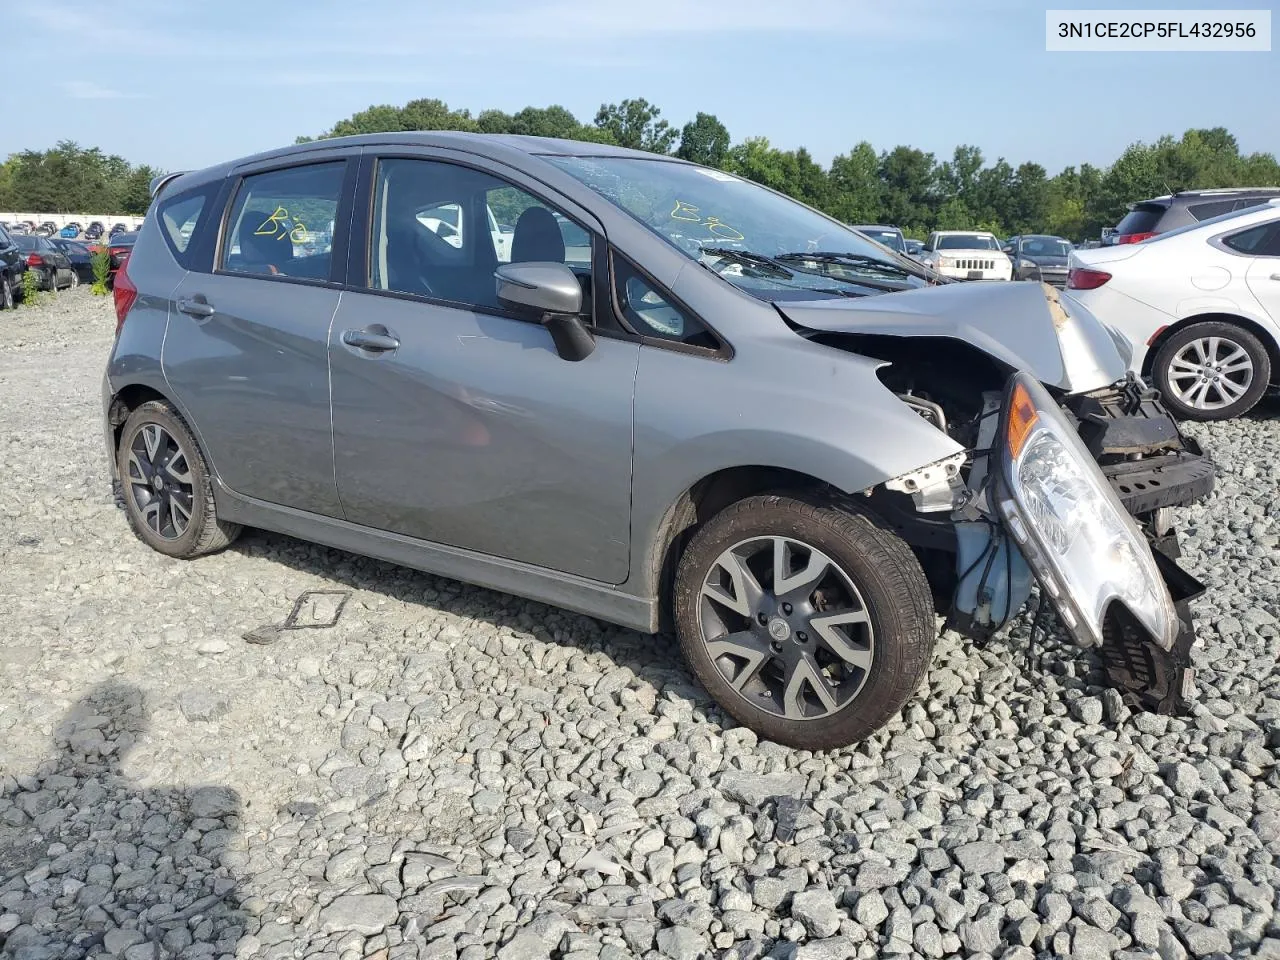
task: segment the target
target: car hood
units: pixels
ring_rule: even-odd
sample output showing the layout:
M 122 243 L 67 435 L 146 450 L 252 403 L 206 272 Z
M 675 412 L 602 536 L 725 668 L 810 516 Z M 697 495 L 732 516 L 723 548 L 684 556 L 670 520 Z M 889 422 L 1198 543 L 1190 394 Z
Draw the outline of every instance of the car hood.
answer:
M 995 284 L 948 284 L 860 299 L 778 302 L 776 306 L 791 323 L 813 331 L 905 337 L 927 337 L 959 340 L 976 347 L 1013 370 L 1024 369 L 1045 384 L 1070 393 L 1088 392 L 1114 383 L 1124 377 L 1127 364 L 1117 334 L 1106 328 L 1082 305 L 1044 283 L 999 283 Z

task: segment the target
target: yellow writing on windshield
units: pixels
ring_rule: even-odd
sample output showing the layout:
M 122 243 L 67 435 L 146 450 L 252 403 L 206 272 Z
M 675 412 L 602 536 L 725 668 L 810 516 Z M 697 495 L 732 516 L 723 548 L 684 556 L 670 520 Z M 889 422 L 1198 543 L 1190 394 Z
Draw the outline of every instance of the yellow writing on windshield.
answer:
M 681 200 L 677 199 L 670 215 L 672 219 L 699 224 L 706 227 L 712 238 L 733 242 L 743 241 L 745 237 L 740 231 L 714 216 L 703 217 L 698 207 Z

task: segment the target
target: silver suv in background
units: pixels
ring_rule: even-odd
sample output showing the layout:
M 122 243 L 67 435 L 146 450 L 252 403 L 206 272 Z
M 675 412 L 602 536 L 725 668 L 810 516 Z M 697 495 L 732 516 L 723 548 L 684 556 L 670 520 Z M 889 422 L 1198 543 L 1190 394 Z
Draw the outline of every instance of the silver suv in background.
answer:
M 1280 187 L 1242 187 L 1184 191 L 1131 204 L 1128 212 L 1115 228 L 1105 231 L 1102 239 L 1103 245 L 1120 245 L 1139 242 L 1153 236 L 1210 219 L 1234 211 L 1266 203 L 1280 196 Z
M 1184 708 L 1193 630 L 1186 603 L 1201 588 L 1177 567 L 1170 509 L 1207 493 L 1214 470 L 1127 367 L 1114 339 L 1091 315 L 1041 284 L 938 284 L 935 275 L 790 198 L 724 172 L 650 154 L 576 142 L 453 133 L 408 133 L 319 141 L 161 180 L 132 255 L 115 280 L 118 331 L 103 383 L 105 443 L 131 526 L 145 543 L 171 556 L 192 558 L 229 545 L 243 525 L 266 528 L 548 602 L 648 632 L 672 628 L 693 672 L 729 715 L 775 741 L 818 750 L 862 739 L 900 710 L 927 671 L 940 612 L 972 636 L 985 636 L 1018 613 L 1037 579 L 1075 639 L 1095 648 L 1129 702 L 1168 711 Z M 493 223 L 511 225 L 510 242 L 498 242 Z

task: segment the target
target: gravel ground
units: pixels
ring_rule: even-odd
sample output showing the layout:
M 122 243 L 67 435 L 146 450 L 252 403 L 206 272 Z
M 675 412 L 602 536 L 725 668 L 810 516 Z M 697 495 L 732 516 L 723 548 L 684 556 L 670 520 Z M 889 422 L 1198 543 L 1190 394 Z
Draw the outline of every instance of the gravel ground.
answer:
M 1200 707 L 1188 720 L 1129 714 L 1101 685 L 1097 661 L 1050 635 L 1029 655 L 1025 620 L 983 648 L 943 636 L 926 689 L 879 735 L 857 747 L 822 756 L 781 748 L 729 724 L 683 670 L 670 637 L 647 637 L 531 603 L 272 535 L 249 532 L 228 551 L 190 564 L 165 558 L 135 541 L 110 496 L 99 428 L 99 382 L 114 322 L 109 302 L 80 291 L 0 317 L 0 934 L 0 954 L 28 959 L 76 957 L 550 958 L 845 957 L 1280 957 L 1280 776 L 1274 763 L 1280 744 L 1280 562 L 1280 404 L 1235 423 L 1193 428 L 1221 464 L 1218 493 L 1180 518 L 1189 569 L 1213 585 L 1200 604 Z M 284 618 L 306 589 L 351 591 L 335 627 L 282 632 L 265 646 L 243 635 Z M 335 598 L 316 597 L 300 613 L 310 623 L 332 614 Z

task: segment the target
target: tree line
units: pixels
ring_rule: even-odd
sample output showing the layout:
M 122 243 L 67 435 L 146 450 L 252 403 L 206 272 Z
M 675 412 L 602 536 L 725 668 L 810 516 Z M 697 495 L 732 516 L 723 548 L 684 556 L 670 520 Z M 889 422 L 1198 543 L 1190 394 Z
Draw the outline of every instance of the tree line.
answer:
M 45 151 L 29 150 L 10 155 L 0 166 L 0 210 L 58 214 L 91 212 L 107 214 L 143 215 L 149 204 L 149 183 L 159 171 L 147 165 L 134 165 L 118 156 L 105 154 L 98 148 L 82 148 L 74 142 L 64 141 Z
M 879 151 L 864 139 L 824 167 L 804 148 L 781 150 L 759 135 L 734 143 L 727 128 L 715 115 L 701 112 L 680 128 L 671 125 L 658 107 L 641 98 L 602 105 L 591 123 L 582 122 L 563 106 L 529 107 L 517 112 L 452 110 L 439 99 L 419 99 L 402 106 L 373 106 L 339 122 L 320 137 L 407 130 L 455 130 L 544 136 L 607 143 L 675 156 L 722 169 L 777 189 L 848 223 L 890 223 L 919 238 L 932 229 L 985 229 L 999 236 L 1045 231 L 1077 241 L 1098 236 L 1102 227 L 1114 225 L 1134 201 L 1185 189 L 1280 184 L 1280 165 L 1271 153 L 1242 154 L 1235 137 L 1224 128 L 1189 129 L 1179 138 L 1165 136 L 1152 143 L 1134 142 L 1108 167 L 1070 166 L 1051 177 L 1042 165 L 1028 161 L 1015 166 L 1002 157 L 990 163 L 977 145 L 959 145 L 946 160 L 906 144 Z
M 1224 128 L 1194 129 L 1150 143 L 1134 142 L 1109 166 L 1072 165 L 1052 176 L 1037 162 L 1011 163 L 1001 156 L 990 163 L 977 145 L 959 145 L 948 159 L 904 144 L 882 151 L 863 139 L 824 167 L 803 147 L 784 151 L 759 135 L 736 142 L 716 115 L 702 112 L 680 127 L 670 124 L 658 107 L 639 97 L 602 105 L 590 122 L 584 122 L 563 106 L 528 107 L 516 112 L 455 110 L 439 99 L 416 99 L 402 106 L 375 105 L 338 122 L 319 137 L 415 130 L 450 130 L 542 136 L 607 143 L 675 156 L 716 167 L 777 189 L 849 223 L 893 223 L 919 238 L 932 229 L 986 229 L 1000 236 L 1045 231 L 1075 240 L 1097 237 L 1102 227 L 1116 224 L 1131 202 L 1183 189 L 1280 185 L 1280 165 L 1271 153 L 1242 154 L 1234 136 Z M 0 209 L 60 212 L 107 210 L 140 215 L 148 206 L 147 185 L 158 171 L 64 141 L 50 150 L 16 153 L 0 166 Z

